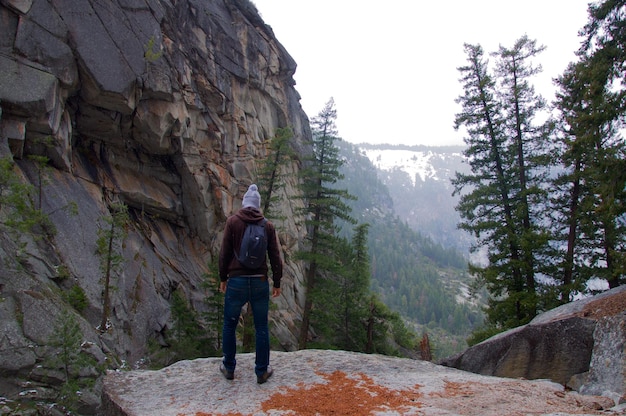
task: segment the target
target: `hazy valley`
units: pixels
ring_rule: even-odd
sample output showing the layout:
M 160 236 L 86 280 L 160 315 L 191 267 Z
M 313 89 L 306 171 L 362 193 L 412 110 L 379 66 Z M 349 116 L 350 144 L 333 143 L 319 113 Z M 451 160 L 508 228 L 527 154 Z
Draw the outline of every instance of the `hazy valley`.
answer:
M 359 221 L 370 223 L 369 244 L 372 267 L 372 287 L 386 304 L 411 322 L 419 335 L 424 331 L 428 333 L 438 359 L 466 348 L 465 339 L 472 329 L 482 321 L 481 308 L 483 297 L 469 292 L 470 277 L 466 272 L 471 236 L 456 228 L 459 217 L 455 210 L 456 201 L 450 181 L 456 171 L 467 169 L 462 160 L 462 147 L 438 147 L 353 144 L 342 141 L 338 143 L 344 162 L 342 170 L 344 178 L 338 185 L 358 198 L 351 203 L 353 217 Z M 345 224 L 342 229 L 349 230 L 349 225 Z

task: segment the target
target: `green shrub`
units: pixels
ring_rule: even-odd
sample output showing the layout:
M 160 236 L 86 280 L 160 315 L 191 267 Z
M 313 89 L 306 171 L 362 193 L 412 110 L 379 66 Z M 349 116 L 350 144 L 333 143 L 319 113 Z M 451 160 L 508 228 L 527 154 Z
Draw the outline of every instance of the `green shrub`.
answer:
M 84 311 L 88 304 L 88 300 L 86 295 L 83 289 L 79 285 L 75 284 L 69 289 L 65 295 L 66 300 L 76 311 L 80 312 Z

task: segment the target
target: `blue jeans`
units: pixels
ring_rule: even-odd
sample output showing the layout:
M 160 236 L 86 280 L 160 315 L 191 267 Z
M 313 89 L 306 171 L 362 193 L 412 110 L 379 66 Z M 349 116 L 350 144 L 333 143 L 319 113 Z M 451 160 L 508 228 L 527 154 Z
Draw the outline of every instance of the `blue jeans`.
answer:
M 234 371 L 236 366 L 236 330 L 243 305 L 249 302 L 252 308 L 255 330 L 255 343 L 256 349 L 255 372 L 258 377 L 268 370 L 270 352 L 269 339 L 268 317 L 269 305 L 269 283 L 267 278 L 238 276 L 228 278 L 224 307 L 223 344 L 223 363 L 225 368 L 230 371 Z

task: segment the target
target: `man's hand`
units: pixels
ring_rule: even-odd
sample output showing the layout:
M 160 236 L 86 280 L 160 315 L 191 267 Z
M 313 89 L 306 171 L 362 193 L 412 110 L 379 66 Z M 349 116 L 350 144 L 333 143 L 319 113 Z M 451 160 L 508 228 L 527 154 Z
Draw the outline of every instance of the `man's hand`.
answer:
M 226 293 L 227 282 L 226 281 L 222 281 L 221 280 L 220 285 L 219 289 L 221 291 L 219 292 Z
M 274 298 L 280 296 L 281 292 L 281 288 L 279 288 L 273 287 L 272 293 L 272 297 Z

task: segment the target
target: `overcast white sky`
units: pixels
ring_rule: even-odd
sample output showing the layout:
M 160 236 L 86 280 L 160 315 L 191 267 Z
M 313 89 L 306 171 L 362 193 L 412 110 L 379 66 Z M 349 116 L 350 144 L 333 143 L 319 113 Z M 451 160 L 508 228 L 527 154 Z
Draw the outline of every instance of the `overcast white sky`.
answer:
M 460 110 L 454 99 L 463 93 L 457 68 L 466 64 L 463 43 L 481 44 L 486 53 L 496 51 L 500 45 L 511 47 L 515 41 L 525 34 L 548 48 L 538 57 L 544 71 L 535 84 L 536 90 L 551 102 L 555 93 L 551 80 L 561 74 L 569 62 L 576 60 L 574 53 L 580 45 L 579 31 L 587 21 L 587 0 L 445 0 L 252 0 L 266 23 L 272 27 L 276 36 L 298 64 L 295 78 L 302 105 L 309 118 L 315 117 L 332 96 L 336 102 L 338 135 L 351 143 L 375 143 L 440 145 L 463 144 L 463 133 L 453 129 L 454 116 Z

